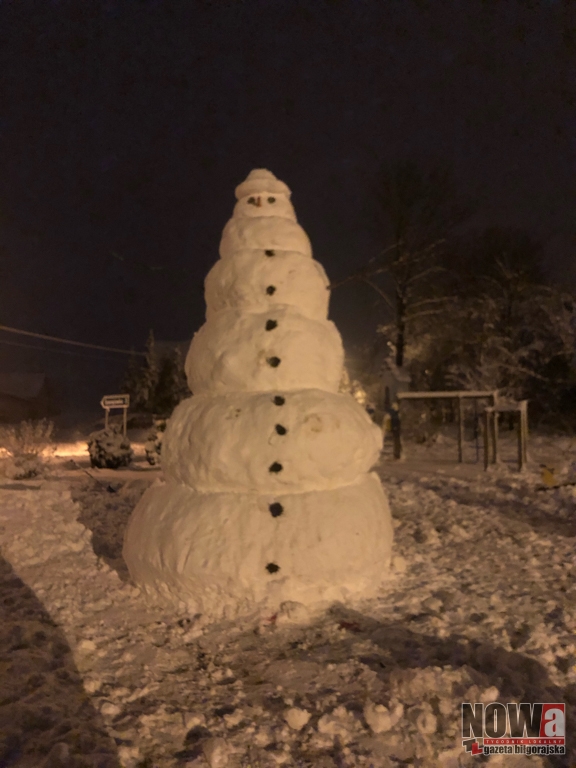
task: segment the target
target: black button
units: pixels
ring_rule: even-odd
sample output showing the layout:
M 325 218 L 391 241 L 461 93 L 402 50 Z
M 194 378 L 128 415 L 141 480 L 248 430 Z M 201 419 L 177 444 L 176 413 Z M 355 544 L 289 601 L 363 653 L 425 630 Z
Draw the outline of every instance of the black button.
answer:
M 269 505 L 269 510 L 272 516 L 275 518 L 283 514 L 283 507 L 281 503 L 276 502 Z

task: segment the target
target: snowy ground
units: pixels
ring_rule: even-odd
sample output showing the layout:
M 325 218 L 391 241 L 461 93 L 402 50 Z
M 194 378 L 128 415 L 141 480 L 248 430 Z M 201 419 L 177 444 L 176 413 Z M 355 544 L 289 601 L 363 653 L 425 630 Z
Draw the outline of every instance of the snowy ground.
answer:
M 554 466 L 559 479 L 567 478 L 576 457 L 576 440 L 535 438 L 531 443 L 532 469 L 520 475 L 512 469 L 513 443 L 505 434 L 504 464 L 486 473 L 474 463 L 455 466 L 455 441 L 447 439 L 432 447 L 410 446 L 405 461 L 393 463 L 385 458 L 379 469 L 389 495 L 396 528 L 395 569 L 379 600 L 336 607 L 305 627 L 279 623 L 272 615 L 257 621 L 205 627 L 199 620 L 157 613 L 146 605 L 129 580 L 121 558 L 122 531 L 138 497 L 159 472 L 138 461 L 133 471 L 92 471 L 98 482 L 70 463 L 70 456 L 87 468 L 82 444 L 62 448 L 46 480 L 6 482 L 0 487 L 1 600 L 0 607 L 0 768 L 123 768 L 308 766 L 318 768 L 358 766 L 453 768 L 475 764 L 497 766 L 576 766 L 576 742 L 570 733 L 576 701 L 576 485 L 541 492 L 539 462 Z M 463 752 L 459 730 L 459 705 L 462 701 L 567 702 L 569 756 L 560 758 L 469 757 Z M 475 459 L 474 446 L 467 445 L 466 461 Z

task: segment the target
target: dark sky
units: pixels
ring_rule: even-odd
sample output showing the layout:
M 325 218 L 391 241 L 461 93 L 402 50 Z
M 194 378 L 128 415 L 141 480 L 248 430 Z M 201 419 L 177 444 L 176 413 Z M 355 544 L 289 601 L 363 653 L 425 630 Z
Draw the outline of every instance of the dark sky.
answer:
M 566 0 L 436 0 L 308 1 L 82 0 L 0 0 L 0 324 L 98 344 L 142 348 L 150 326 L 163 339 L 186 339 L 203 323 L 202 279 L 217 257 L 219 236 L 234 204 L 233 189 L 253 167 L 267 167 L 291 187 L 296 211 L 331 279 L 338 279 L 369 258 L 378 247 L 368 234 L 362 211 L 377 165 L 409 157 L 425 164 L 444 163 L 452 166 L 461 192 L 479 197 L 482 223 L 526 227 L 545 240 L 550 271 L 556 277 L 576 287 L 576 3 Z M 348 341 L 369 333 L 377 322 L 361 289 L 338 289 L 332 297 L 332 316 Z M 7 366 L 16 348 L 0 344 L 0 358 Z M 1 333 L 0 339 L 28 343 L 24 338 Z

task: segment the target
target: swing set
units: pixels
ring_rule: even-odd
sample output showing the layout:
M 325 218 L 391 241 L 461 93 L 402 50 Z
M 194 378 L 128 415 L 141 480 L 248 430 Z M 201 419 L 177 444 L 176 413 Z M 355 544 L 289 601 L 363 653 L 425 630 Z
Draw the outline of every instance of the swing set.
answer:
M 484 469 L 487 470 L 490 464 L 495 464 L 499 461 L 498 438 L 498 413 L 517 414 L 518 458 L 518 470 L 523 470 L 527 462 L 527 443 L 528 433 L 527 400 L 512 403 L 499 400 L 498 390 L 493 391 L 448 391 L 426 392 L 401 392 L 397 393 L 398 424 L 391 430 L 394 442 L 394 458 L 400 459 L 402 455 L 402 446 L 400 434 L 400 407 L 402 402 L 408 400 L 448 400 L 457 402 L 458 424 L 458 462 L 463 463 L 464 422 L 463 401 L 467 399 L 473 399 L 476 410 L 478 400 L 487 399 L 490 404 L 484 408 L 482 421 L 483 427 Z

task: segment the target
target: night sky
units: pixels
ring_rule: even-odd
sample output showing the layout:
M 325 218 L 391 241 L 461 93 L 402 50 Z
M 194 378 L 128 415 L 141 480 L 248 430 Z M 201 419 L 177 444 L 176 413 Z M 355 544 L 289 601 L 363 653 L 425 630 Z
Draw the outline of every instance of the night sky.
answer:
M 407 0 L 339 1 L 260 0 L 204 2 L 169 0 L 49 1 L 0 0 L 0 324 L 101 345 L 142 349 L 150 327 L 159 339 L 187 339 L 204 322 L 203 277 L 217 258 L 220 233 L 234 206 L 234 188 L 253 167 L 267 167 L 291 187 L 298 217 L 311 239 L 315 255 L 335 281 L 378 252 L 364 210 L 378 165 L 409 158 L 425 165 L 446 164 L 453 168 L 459 190 L 480 201 L 476 224 L 525 227 L 544 240 L 550 275 L 576 288 L 576 3 L 556 1 Z M 71 371 L 80 359 L 92 382 L 113 389 L 125 361 L 120 356 L 47 354 L 0 343 L 0 365 L 10 371 L 20 366 Z M 331 314 L 349 344 L 370 336 L 378 320 L 368 288 L 340 288 L 332 295 Z M 57 347 L 10 334 L 0 333 L 0 342 Z

